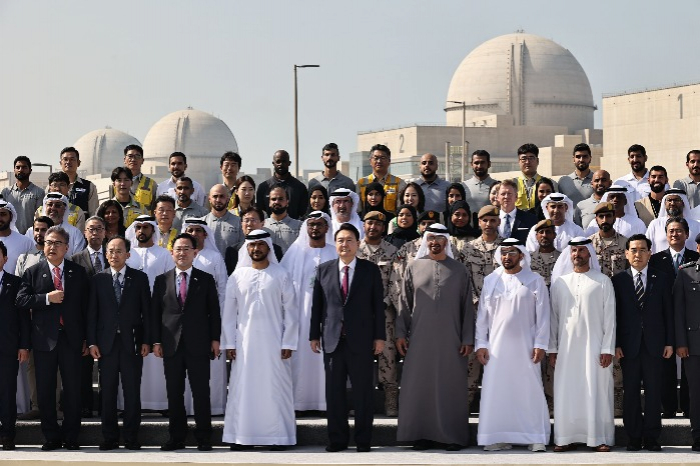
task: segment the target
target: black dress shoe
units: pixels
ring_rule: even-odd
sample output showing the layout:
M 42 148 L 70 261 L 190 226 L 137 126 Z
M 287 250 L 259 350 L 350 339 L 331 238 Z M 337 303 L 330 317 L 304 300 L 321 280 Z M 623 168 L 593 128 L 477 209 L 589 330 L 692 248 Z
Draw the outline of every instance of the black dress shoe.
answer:
M 83 408 L 81 411 L 81 418 L 91 418 L 93 417 L 93 413 L 91 409 L 87 408 Z
M 80 450 L 80 445 L 76 442 L 70 441 L 66 441 L 64 444 L 64 448 L 68 450 L 77 451 L 75 450 Z
M 324 449 L 328 452 L 338 452 L 342 451 L 347 450 L 347 445 L 337 444 L 330 444 Z
M 55 440 L 53 441 L 48 441 L 43 444 L 41 448 L 42 451 L 51 451 L 60 449 L 63 447 L 63 443 L 61 441 Z
M 665 419 L 671 419 L 676 417 L 676 413 L 671 411 L 667 411 L 662 413 L 662 418 Z
M 459 444 L 450 444 L 446 446 L 445 450 L 448 451 L 460 451 L 465 447 Z
M 163 451 L 173 451 L 182 449 L 186 449 L 185 448 L 184 442 L 178 442 L 171 439 L 161 446 L 160 449 Z
M 649 450 L 647 451 L 655 452 L 662 451 L 662 448 L 656 439 L 645 439 L 644 444 L 644 449 Z
M 433 442 L 429 440 L 423 439 L 416 441 L 413 445 L 412 449 L 418 451 L 424 451 L 429 449 L 433 447 Z
M 641 450 L 642 446 L 642 442 L 641 438 L 630 438 L 628 442 L 628 444 L 626 448 L 627 451 L 637 451 Z
M 358 444 L 356 447 L 356 451 L 359 452 L 370 452 L 371 450 L 371 446 L 367 444 Z
M 200 451 L 210 451 L 212 450 L 212 446 L 211 443 L 206 442 L 202 442 L 198 444 L 197 449 Z
M 3 441 L 3 444 L 2 448 L 4 451 L 8 451 L 15 450 L 16 446 L 14 440 L 5 440 L 7 441 Z
M 243 451 L 250 450 L 252 447 L 248 445 L 236 444 L 235 443 L 230 445 L 230 450 L 233 451 Z
M 119 443 L 120 442 L 111 440 L 112 441 L 103 441 L 99 446 L 99 450 L 104 451 L 114 450 L 119 448 Z
M 691 448 L 692 450 L 693 451 L 700 452 L 700 439 L 696 440 L 695 440 Z
M 124 447 L 128 450 L 139 450 L 141 449 L 141 445 L 139 442 L 135 441 L 126 441 Z

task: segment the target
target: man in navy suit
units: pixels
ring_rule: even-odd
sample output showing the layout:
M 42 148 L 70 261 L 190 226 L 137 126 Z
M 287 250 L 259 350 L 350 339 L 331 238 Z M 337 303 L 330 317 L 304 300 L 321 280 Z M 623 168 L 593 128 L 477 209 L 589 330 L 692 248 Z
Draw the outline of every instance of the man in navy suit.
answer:
M 15 426 L 17 414 L 16 395 L 19 364 L 28 360 L 30 345 L 30 316 L 29 312 L 21 310 L 15 305 L 16 298 L 21 282 L 20 278 L 5 271 L 3 269 L 8 260 L 6 245 L 0 240 L 0 319 L 2 323 L 0 327 L 0 380 L 2 380 L 0 387 L 0 441 L 3 446 L 3 450 L 14 450 Z
M 500 215 L 499 235 L 504 238 L 516 238 L 524 244 L 526 241 L 531 228 L 537 223 L 537 217 L 530 213 L 516 208 L 517 190 L 517 184 L 511 180 L 503 180 L 499 189 L 498 198 L 500 205 Z
M 663 272 L 670 277 L 676 278 L 680 266 L 689 263 L 694 263 L 700 259 L 700 254 L 693 250 L 687 249 L 685 245 L 689 235 L 689 226 L 687 220 L 681 217 L 670 217 L 666 222 L 665 229 L 669 248 L 652 255 L 648 266 Z M 664 362 L 662 397 L 663 417 L 668 418 L 675 418 L 678 408 L 678 375 L 676 357 L 671 357 Z M 684 364 L 681 364 L 680 393 L 680 409 L 686 416 L 690 413 L 688 384 Z
M 673 356 L 674 336 L 674 323 L 672 293 L 673 279 L 662 272 L 648 266 L 651 255 L 651 241 L 643 234 L 634 234 L 627 240 L 625 254 L 631 268 L 616 274 L 612 279 L 616 300 L 616 356 L 621 362 L 624 390 L 623 421 L 629 439 L 627 451 L 639 451 L 643 447 L 650 451 L 661 451 L 658 440 L 661 430 L 661 397 L 664 360 Z M 641 405 L 641 389 L 643 383 L 645 396 L 643 414 Z
M 101 393 L 101 407 L 102 429 L 104 440 L 99 446 L 99 450 L 113 450 L 119 447 L 119 435 L 117 411 L 117 395 L 120 376 L 124 395 L 124 429 L 125 447 L 130 450 L 139 450 L 138 433 L 141 421 L 140 391 L 143 360 L 150 352 L 149 328 L 150 322 L 150 287 L 148 277 L 145 273 L 125 265 L 129 256 L 130 241 L 117 235 L 106 243 L 106 255 L 109 267 L 93 276 L 91 280 L 90 301 L 87 322 L 87 342 L 91 357 L 99 361 Z
M 349 376 L 352 385 L 353 407 L 355 411 L 355 440 L 358 453 L 370 451 L 374 406 L 373 389 L 374 357 L 383 351 L 385 336 L 383 286 L 380 269 L 372 262 L 356 257 L 360 239 L 359 231 L 352 225 L 344 222 L 335 233 L 336 248 L 339 258 L 320 265 L 315 279 L 312 306 L 310 333 L 309 337 L 312 350 L 319 354 L 323 348 L 326 379 L 326 395 L 329 444 L 325 451 L 334 452 L 347 449 L 349 437 L 347 393 L 346 383 Z
M 47 261 L 38 263 L 25 271 L 16 303 L 20 310 L 31 313 L 31 342 L 34 353 L 37 386 L 42 432 L 46 441 L 42 447 L 45 452 L 63 447 L 70 450 L 79 450 L 78 437 L 81 419 L 81 394 L 80 389 L 81 357 L 87 353 L 85 338 L 85 319 L 88 303 L 89 279 L 83 267 L 74 262 L 64 259 L 69 249 L 70 235 L 60 226 L 53 226 L 45 233 L 44 250 Z M 60 370 L 63 387 L 63 407 L 64 419 L 61 430 L 58 425 L 55 398 L 58 370 Z

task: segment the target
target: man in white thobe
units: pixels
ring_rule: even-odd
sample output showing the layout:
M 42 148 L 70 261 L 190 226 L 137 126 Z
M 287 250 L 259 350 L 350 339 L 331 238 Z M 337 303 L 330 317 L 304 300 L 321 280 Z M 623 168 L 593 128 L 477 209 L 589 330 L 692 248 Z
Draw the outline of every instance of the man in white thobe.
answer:
M 626 237 L 629 237 L 635 234 L 644 234 L 647 228 L 643 221 L 639 217 L 635 205 L 635 194 L 631 192 L 629 187 L 622 185 L 612 185 L 601 197 L 600 202 L 610 202 L 615 208 L 615 220 L 613 227 L 616 232 Z M 593 218 L 585 227 L 585 236 L 589 237 L 598 232 L 599 228 L 596 218 Z
M 550 313 L 549 292 L 543 278 L 531 270 L 529 254 L 520 241 L 512 238 L 504 240 L 494 256 L 500 267 L 486 277 L 480 300 L 480 305 L 476 325 L 476 348 L 477 358 L 484 367 L 479 415 L 478 444 L 483 446 L 485 451 L 494 451 L 512 448 L 512 444 L 524 444 L 532 451 L 545 451 L 550 435 L 549 414 L 543 388 L 540 365 L 548 348 L 550 333 Z
M 567 451 L 576 448 L 576 443 L 584 443 L 599 452 L 607 452 L 614 443 L 613 388 L 612 360 L 615 348 L 615 296 L 611 280 L 600 271 L 590 238 L 577 237 L 572 239 L 554 266 L 551 289 L 552 312 L 550 325 L 549 362 L 556 367 L 554 379 L 554 434 L 555 452 Z
M 573 222 L 574 208 L 572 201 L 565 195 L 558 193 L 553 193 L 542 199 L 541 206 L 546 219 L 551 219 L 555 227 L 555 232 L 554 247 L 559 251 L 565 248 L 569 240 L 574 237 L 583 235 L 583 229 Z M 536 237 L 536 232 L 534 226 L 528 234 L 526 245 L 528 251 L 532 253 L 539 249 L 539 244 Z
M 668 241 L 666 235 L 666 222 L 669 217 L 676 217 L 685 218 L 688 223 L 690 233 L 686 242 L 685 247 L 692 250 L 696 248 L 695 238 L 700 232 L 700 223 L 693 216 L 697 214 L 689 208 L 689 201 L 685 192 L 680 189 L 673 188 L 666 191 L 661 203 L 661 208 L 658 217 L 650 223 L 646 232 L 646 236 L 652 241 L 652 253 L 656 253 L 669 248 Z
M 172 255 L 166 248 L 158 246 L 160 235 L 157 222 L 154 217 L 147 215 L 140 215 L 127 229 L 125 235 L 132 243 L 131 254 L 126 263 L 130 267 L 141 271 L 147 274 L 151 291 L 157 276 L 172 270 L 175 266 Z M 165 386 L 165 378 L 162 358 L 157 358 L 153 353 L 149 353 L 143 360 L 141 391 L 141 409 L 163 411 L 168 410 L 167 394 Z M 123 397 L 120 389 L 118 401 L 118 406 L 121 410 L 123 406 Z
M 330 217 L 322 212 L 316 211 L 311 213 L 303 223 L 298 238 L 290 247 L 280 263 L 288 273 L 292 281 L 296 297 L 295 305 L 299 313 L 299 341 L 306 341 L 309 334 L 314 282 L 318 266 L 324 262 L 337 258 L 337 253 L 330 230 Z M 325 372 L 322 356 L 313 352 L 309 345 L 301 345 L 291 360 L 292 373 L 294 389 L 294 407 L 296 411 L 326 411 L 325 384 Z
M 255 230 L 246 237 L 245 246 L 247 254 L 240 258 L 237 268 L 228 280 L 222 320 L 222 347 L 227 350 L 227 357 L 232 360 L 231 376 L 224 423 L 223 442 L 232 443 L 231 450 L 241 450 L 253 445 L 270 445 L 274 451 L 296 443 L 296 432 L 291 364 L 290 358 L 299 341 L 298 314 L 292 281 L 286 270 L 277 263 L 270 234 L 262 230 Z
M 224 300 L 227 281 L 226 267 L 221 254 L 216 246 L 213 233 L 204 219 L 191 217 L 184 219 L 181 232 L 191 234 L 197 241 L 197 254 L 194 259 L 193 266 L 214 276 L 220 308 L 223 309 Z M 211 415 L 220 415 L 224 414 L 226 399 L 227 371 L 225 358 L 217 358 L 210 361 L 210 387 Z M 185 383 L 185 404 L 188 415 L 194 412 L 193 400 L 189 384 Z

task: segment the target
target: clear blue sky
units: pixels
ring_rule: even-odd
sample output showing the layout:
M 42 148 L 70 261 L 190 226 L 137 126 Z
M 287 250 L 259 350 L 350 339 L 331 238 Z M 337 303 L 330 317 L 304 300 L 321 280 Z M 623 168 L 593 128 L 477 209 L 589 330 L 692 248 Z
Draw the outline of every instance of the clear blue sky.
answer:
M 41 162 L 55 163 L 61 148 L 70 145 L 85 133 L 109 125 L 143 140 L 149 128 L 165 114 L 191 106 L 222 118 L 236 135 L 246 170 L 268 165 L 276 148 L 293 149 L 293 64 L 319 64 L 322 68 L 299 70 L 301 162 L 303 168 L 318 167 L 321 145 L 335 140 L 345 155 L 356 150 L 356 131 L 407 123 L 444 121 L 443 106 L 451 76 L 460 62 L 472 49 L 488 39 L 520 29 L 555 40 L 575 54 L 591 81 L 595 103 L 600 107 L 603 93 L 700 80 L 697 25 L 700 2 L 689 0 L 668 2 L 595 0 L 584 2 L 502 0 L 497 2 L 402 0 L 307 1 L 271 0 L 237 1 L 124 0 L 108 2 L 82 0 L 0 1 L 0 90 L 1 171 L 11 169 L 12 157 L 22 154 Z M 596 126 L 601 127 L 601 111 L 597 111 Z

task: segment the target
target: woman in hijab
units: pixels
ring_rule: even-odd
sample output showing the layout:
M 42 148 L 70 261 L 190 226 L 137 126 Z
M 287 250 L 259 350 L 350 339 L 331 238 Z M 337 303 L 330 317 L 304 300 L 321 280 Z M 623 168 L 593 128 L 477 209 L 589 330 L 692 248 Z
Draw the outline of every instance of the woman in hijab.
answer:
M 538 221 L 543 220 L 547 218 L 544 214 L 541 203 L 543 199 L 554 192 L 554 185 L 552 180 L 543 176 L 539 181 L 537 181 L 535 186 L 536 194 L 536 199 L 534 208 L 530 212 L 536 216 Z
M 378 211 L 384 214 L 387 218 L 386 223 L 390 222 L 395 216 L 384 209 L 384 200 L 385 194 L 383 186 L 377 182 L 372 182 L 367 185 L 365 191 L 365 199 L 361 199 L 362 205 L 362 217 L 370 211 Z
M 447 226 L 451 241 L 458 252 L 462 253 L 466 249 L 466 244 L 480 235 L 480 231 L 471 226 L 471 213 L 468 203 L 462 200 L 454 202 L 450 207 L 449 214 L 447 217 Z
M 385 240 L 393 245 L 398 249 L 406 243 L 412 241 L 420 236 L 417 229 L 417 213 L 415 207 L 405 204 L 400 206 L 399 205 L 396 221 L 397 224 L 392 233 L 386 236 Z

